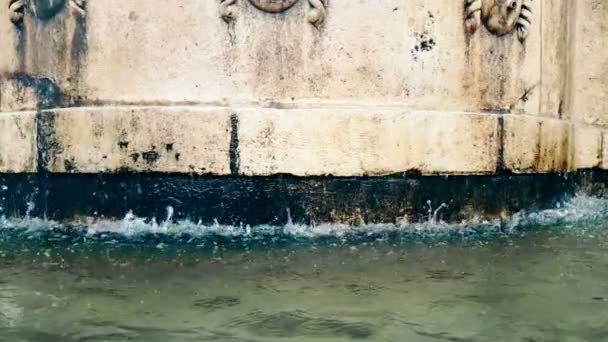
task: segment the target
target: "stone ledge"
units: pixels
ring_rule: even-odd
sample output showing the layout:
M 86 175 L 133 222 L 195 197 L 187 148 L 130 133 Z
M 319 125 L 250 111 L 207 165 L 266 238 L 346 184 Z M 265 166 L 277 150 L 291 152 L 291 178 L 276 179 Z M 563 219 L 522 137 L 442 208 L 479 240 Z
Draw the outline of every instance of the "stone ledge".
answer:
M 0 113 L 0 173 L 27 173 L 41 171 L 56 173 L 91 173 L 142 172 L 258 176 L 285 174 L 304 177 L 315 176 L 355 177 L 360 176 L 379 176 L 404 173 L 426 175 L 487 175 L 504 172 L 523 173 L 553 173 L 600 167 L 607 169 L 607 133 L 602 128 L 544 117 L 478 113 L 411 111 L 395 107 L 303 108 L 220 107 L 203 106 L 110 106 L 70 108 L 35 112 Z

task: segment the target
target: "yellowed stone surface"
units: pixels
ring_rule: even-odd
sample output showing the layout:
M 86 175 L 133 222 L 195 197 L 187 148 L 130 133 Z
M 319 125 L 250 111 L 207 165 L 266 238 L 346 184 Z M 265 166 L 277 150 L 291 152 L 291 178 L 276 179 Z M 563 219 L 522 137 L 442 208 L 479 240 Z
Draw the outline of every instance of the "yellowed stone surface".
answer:
M 397 111 L 365 109 L 353 110 L 300 110 L 296 113 L 290 113 L 280 110 L 252 110 L 239 112 L 240 168 L 243 175 L 271 175 L 277 173 L 286 173 L 301 176 L 331 175 L 338 176 L 349 176 L 384 175 L 410 171 L 423 174 L 452 173 L 490 174 L 496 171 L 497 151 L 498 147 L 497 116 L 455 113 L 422 112 L 408 113 Z M 285 115 L 291 115 L 293 119 L 285 120 Z
M 35 134 L 36 130 L 35 123 L 35 118 L 36 114 L 33 112 L 23 112 L 19 113 L 0 113 L 0 173 L 31 173 L 36 172 L 36 143 Z
M 579 124 L 574 126 L 574 166 L 578 169 L 587 169 L 600 167 L 602 163 L 603 131 L 601 128 Z
M 573 2 L 575 6 L 573 13 L 576 17 L 572 29 L 572 43 L 570 47 L 571 55 L 570 83 L 571 119 L 597 125 L 608 126 L 608 55 L 605 51 L 608 51 L 608 2 L 595 0 L 579 0 Z
M 143 172 L 179 172 L 199 174 L 230 174 L 229 156 L 230 136 L 230 113 L 224 109 L 168 108 L 85 108 L 42 113 L 53 118 L 55 133 L 52 139 L 58 147 L 57 151 L 50 150 L 51 156 L 48 167 L 51 172 L 79 172 L 83 173 L 110 172 L 119 170 Z
M 507 169 L 517 173 L 525 173 L 538 172 L 543 173 L 568 171 L 573 169 L 573 152 L 572 125 L 562 120 L 524 116 L 504 116 L 504 162 Z

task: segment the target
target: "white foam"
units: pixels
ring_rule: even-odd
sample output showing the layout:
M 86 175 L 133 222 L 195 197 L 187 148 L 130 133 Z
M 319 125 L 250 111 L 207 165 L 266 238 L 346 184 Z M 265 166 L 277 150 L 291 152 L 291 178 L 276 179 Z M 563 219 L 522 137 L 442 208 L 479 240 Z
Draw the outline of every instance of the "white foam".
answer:
M 216 236 L 229 237 L 252 237 L 282 235 L 310 239 L 326 237 L 342 237 L 350 235 L 369 236 L 391 233 L 403 233 L 424 236 L 432 236 L 450 234 L 467 234 L 486 231 L 497 231 L 508 234 L 517 232 L 530 227 L 546 227 L 558 225 L 564 229 L 570 229 L 586 222 L 596 222 L 608 219 L 608 199 L 604 199 L 585 195 L 577 195 L 568 201 L 560 204 L 555 208 L 533 212 L 522 211 L 506 218 L 487 220 L 477 218 L 457 223 L 447 223 L 437 219 L 437 213 L 446 206 L 441 205 L 434 211 L 429 203 L 429 221 L 419 223 L 411 223 L 404 219 L 398 223 L 378 224 L 366 224 L 355 226 L 343 224 L 323 223 L 310 225 L 294 223 L 291 218 L 285 226 L 262 225 L 253 227 L 245 224 L 237 225 L 224 225 L 217 222 L 210 224 L 204 224 L 187 220 L 173 221 L 174 211 L 172 207 L 167 208 L 167 216 L 158 223 L 156 219 L 150 220 L 136 216 L 131 210 L 120 220 L 112 220 L 100 218 L 82 218 L 73 222 L 63 223 L 31 217 L 17 218 L 0 217 L 0 229 L 24 230 L 30 232 L 65 228 L 66 226 L 86 232 L 86 235 L 95 236 L 102 234 L 116 234 L 128 237 L 150 234 L 172 236 L 189 235 L 195 237 Z

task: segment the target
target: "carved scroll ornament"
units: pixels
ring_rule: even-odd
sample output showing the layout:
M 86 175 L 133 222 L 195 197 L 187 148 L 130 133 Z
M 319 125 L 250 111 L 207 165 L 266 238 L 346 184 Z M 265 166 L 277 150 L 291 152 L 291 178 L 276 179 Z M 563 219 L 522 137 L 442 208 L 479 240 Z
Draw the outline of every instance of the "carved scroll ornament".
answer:
M 25 6 L 26 8 L 25 0 L 9 0 L 9 4 L 8 9 L 9 13 L 9 17 L 13 24 L 17 25 L 23 22 L 24 17 L 25 13 Z
M 531 24 L 532 10 L 530 4 L 532 0 L 465 0 L 465 24 L 467 31 L 471 34 L 475 33 L 483 23 L 488 31 L 498 36 L 502 36 L 510 33 L 516 30 L 518 38 L 523 43 L 528 37 Z

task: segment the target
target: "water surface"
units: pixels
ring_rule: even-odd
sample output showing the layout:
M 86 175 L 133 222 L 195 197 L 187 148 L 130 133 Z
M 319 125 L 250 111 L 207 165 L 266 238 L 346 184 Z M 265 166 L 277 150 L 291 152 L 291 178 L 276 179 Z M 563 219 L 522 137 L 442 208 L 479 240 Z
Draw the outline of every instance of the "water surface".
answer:
M 69 226 L 37 219 L 0 219 L 0 341 L 396 341 L 607 341 L 608 333 L 608 201 L 579 196 L 556 209 L 535 213 L 523 213 L 498 222 L 468 222 L 452 225 L 432 221 L 424 224 L 369 225 L 361 227 L 288 225 L 284 227 L 245 227 L 203 226 L 188 222 L 145 222 L 130 214 L 121 222 L 88 222 Z

